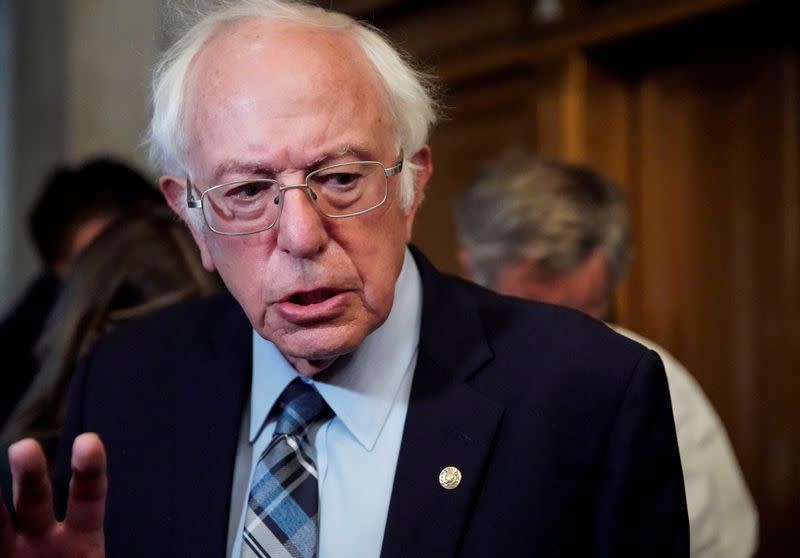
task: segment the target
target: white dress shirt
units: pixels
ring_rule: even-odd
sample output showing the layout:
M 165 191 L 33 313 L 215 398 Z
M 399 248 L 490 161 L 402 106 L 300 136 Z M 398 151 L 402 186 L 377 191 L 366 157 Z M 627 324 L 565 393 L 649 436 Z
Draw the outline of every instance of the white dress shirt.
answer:
M 658 353 L 664 365 L 668 382 L 684 478 L 690 527 L 690 557 L 695 558 L 748 558 L 754 555 L 757 547 L 758 523 L 756 510 L 724 427 L 698 383 L 670 353 L 652 341 L 619 326 L 611 325 L 616 331 L 644 345 Z
M 380 553 L 416 360 L 421 320 L 422 290 L 419 272 L 410 252 L 406 250 L 404 262 L 396 284 L 394 301 L 388 319 L 366 338 L 356 351 L 317 377 L 304 380 L 315 386 L 336 415 L 332 419 L 311 429 L 308 434 L 314 448 L 319 477 L 320 521 L 319 558 L 378 558 Z M 238 558 L 241 550 L 241 536 L 252 472 L 259 458 L 271 439 L 276 419 L 268 418 L 271 408 L 287 385 L 298 375 L 272 343 L 263 339 L 254 330 L 252 386 L 250 401 L 244 412 L 235 465 L 228 536 L 228 556 Z

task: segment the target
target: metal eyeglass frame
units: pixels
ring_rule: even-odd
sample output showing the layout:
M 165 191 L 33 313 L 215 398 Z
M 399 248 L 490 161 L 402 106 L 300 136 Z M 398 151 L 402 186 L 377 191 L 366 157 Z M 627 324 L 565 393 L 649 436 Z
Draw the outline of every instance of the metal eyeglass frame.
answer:
M 278 184 L 279 189 L 276 197 L 279 199 L 278 213 L 273 223 L 266 227 L 247 232 L 224 232 L 216 230 L 209 222 L 203 209 L 203 199 L 211 192 L 235 184 L 249 182 L 245 180 L 238 180 L 212 186 L 203 192 L 199 198 L 194 197 L 193 191 L 194 187 L 189 176 L 186 176 L 186 199 L 187 207 L 191 209 L 200 209 L 205 223 L 214 233 L 226 236 L 241 236 L 260 233 L 271 229 L 279 222 L 282 209 L 284 194 L 287 190 L 296 189 L 305 189 L 308 196 L 312 201 L 317 212 L 327 218 L 334 219 L 349 218 L 367 213 L 383 205 L 388 197 L 388 177 L 399 174 L 403 170 L 404 162 L 404 153 L 401 149 L 397 162 L 392 167 L 386 168 L 380 161 L 363 160 L 336 164 L 320 168 L 306 174 L 304 183 L 291 185 L 282 185 L 279 181 L 271 179 L 255 179 L 264 182 L 268 181 Z M 370 207 L 356 212 L 339 215 L 330 215 L 322 211 L 316 202 L 317 196 L 308 184 L 308 176 L 345 166 L 364 163 L 380 165 L 383 169 L 385 181 L 384 197 L 378 203 Z

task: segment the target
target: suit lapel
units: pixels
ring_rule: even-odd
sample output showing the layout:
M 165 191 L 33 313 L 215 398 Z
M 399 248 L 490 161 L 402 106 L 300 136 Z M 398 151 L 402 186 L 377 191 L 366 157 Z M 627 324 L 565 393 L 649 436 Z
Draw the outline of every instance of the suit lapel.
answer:
M 397 558 L 411 556 L 434 556 L 444 558 L 457 555 L 464 530 L 492 445 L 494 436 L 504 408 L 472 388 L 466 380 L 493 356 L 485 338 L 475 301 L 464 288 L 446 288 L 446 281 L 418 252 L 414 251 L 423 281 L 423 310 L 418 361 L 413 382 L 382 549 L 382 558 Z M 461 474 L 460 485 L 450 490 L 441 487 L 439 474 L 447 466 L 457 467 Z
M 179 383 L 176 387 L 175 472 L 174 494 L 176 511 L 175 536 L 175 556 L 223 555 L 225 551 L 233 471 L 244 402 L 249 386 L 251 373 L 250 325 L 236 302 L 231 298 L 220 319 L 209 331 L 209 337 L 204 340 L 200 338 L 188 361 L 179 364 L 180 372 L 176 374 Z

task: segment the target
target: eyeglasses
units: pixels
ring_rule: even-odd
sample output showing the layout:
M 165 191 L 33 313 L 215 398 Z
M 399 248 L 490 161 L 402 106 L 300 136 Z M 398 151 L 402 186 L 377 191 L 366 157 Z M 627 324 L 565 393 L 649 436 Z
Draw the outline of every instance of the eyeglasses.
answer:
M 388 177 L 399 174 L 403 167 L 403 154 L 401 150 L 398 161 L 391 168 L 385 168 L 382 163 L 375 161 L 360 161 L 337 164 L 315 170 L 309 173 L 302 184 L 284 185 L 275 180 L 256 178 L 226 183 L 210 187 L 203 192 L 199 199 L 194 197 L 194 187 L 187 175 L 187 207 L 201 209 L 206 223 L 211 230 L 217 234 L 233 236 L 253 234 L 271 229 L 279 220 L 285 192 L 292 189 L 303 189 L 320 214 L 331 219 L 339 219 L 361 215 L 380 207 L 388 198 Z

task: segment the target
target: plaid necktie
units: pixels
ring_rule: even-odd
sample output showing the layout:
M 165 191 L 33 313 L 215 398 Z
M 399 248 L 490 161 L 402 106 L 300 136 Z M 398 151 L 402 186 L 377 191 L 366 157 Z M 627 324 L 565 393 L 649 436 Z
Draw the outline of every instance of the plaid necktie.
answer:
M 314 558 L 317 554 L 319 528 L 317 470 L 311 456 L 311 448 L 306 432 L 313 423 L 327 420 L 332 413 L 322 397 L 312 386 L 296 379 L 286 387 L 273 410 L 280 412 L 272 440 L 259 459 L 253 475 L 243 533 L 241 558 Z

